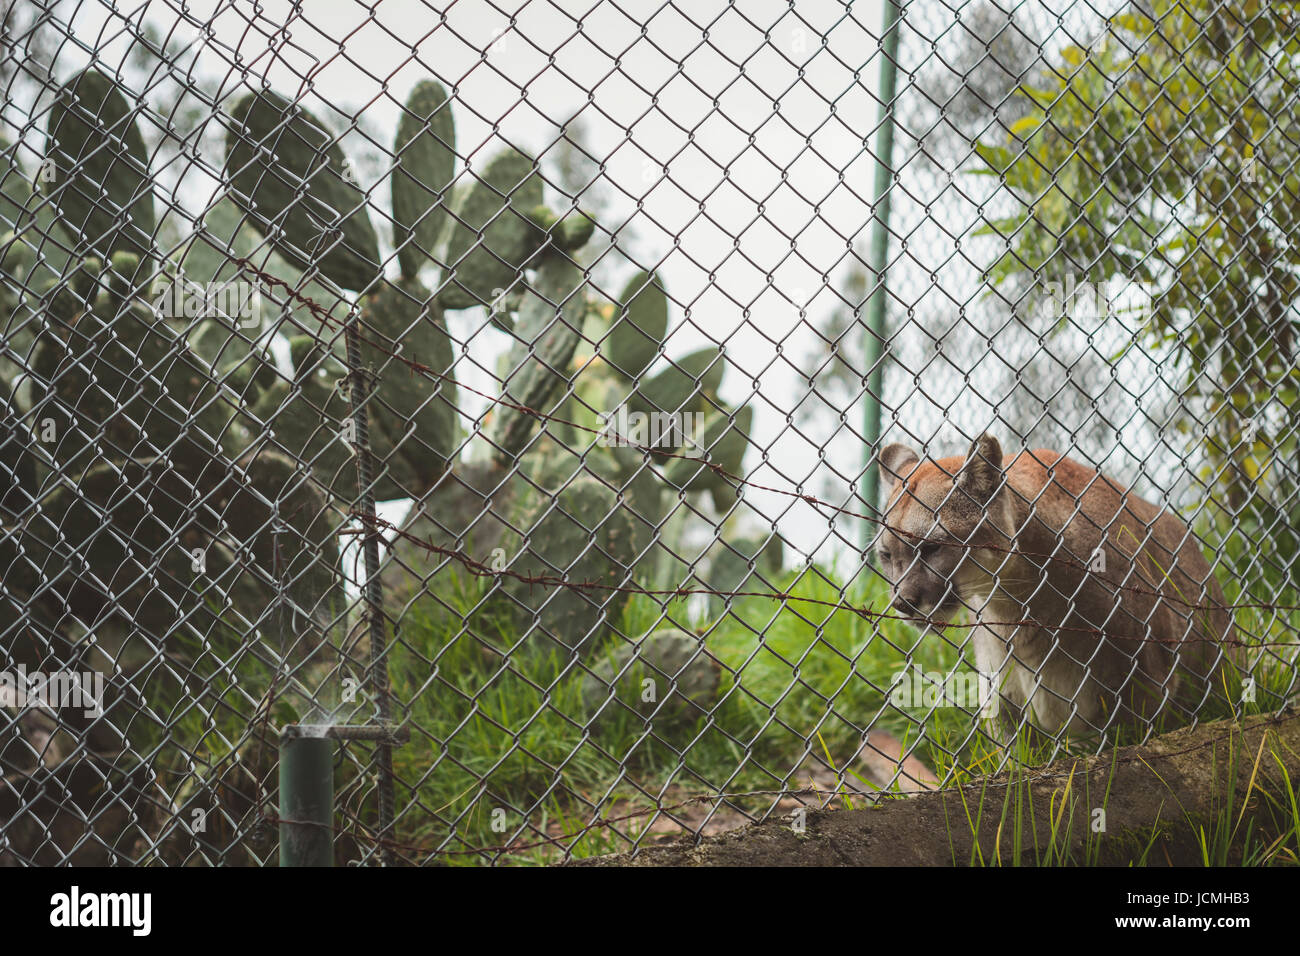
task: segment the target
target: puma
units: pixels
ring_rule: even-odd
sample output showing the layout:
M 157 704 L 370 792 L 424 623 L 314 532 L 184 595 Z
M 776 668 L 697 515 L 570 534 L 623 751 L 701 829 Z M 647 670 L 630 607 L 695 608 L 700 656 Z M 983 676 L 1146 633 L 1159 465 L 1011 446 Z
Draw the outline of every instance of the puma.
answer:
M 1026 724 L 1050 735 L 1099 733 L 1125 726 L 1150 729 L 1159 715 L 1164 727 L 1185 723 L 1216 689 L 1226 647 L 1235 644 L 1233 623 L 1221 589 L 1186 523 L 1094 470 L 1054 451 L 1025 451 L 1006 463 L 998 441 L 986 433 L 974 441 L 967 456 L 923 461 L 905 445 L 889 444 L 879 455 L 884 478 L 893 480 L 876 546 L 880 571 L 890 583 L 891 605 L 899 615 L 942 626 L 967 611 L 976 666 L 999 691 L 998 709 L 1005 730 Z

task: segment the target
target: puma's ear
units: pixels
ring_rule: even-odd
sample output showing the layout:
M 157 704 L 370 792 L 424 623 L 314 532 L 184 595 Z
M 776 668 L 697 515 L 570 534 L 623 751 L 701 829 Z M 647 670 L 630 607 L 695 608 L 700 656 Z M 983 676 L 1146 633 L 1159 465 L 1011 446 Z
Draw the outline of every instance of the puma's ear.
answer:
M 911 449 L 901 444 L 895 443 L 887 446 L 881 450 L 879 458 L 882 474 L 892 480 L 905 481 L 910 475 L 919 461 L 917 454 Z
M 997 439 L 986 433 L 981 435 L 973 442 L 956 480 L 956 485 L 979 504 L 987 504 L 999 489 L 1002 479 L 1003 452 Z

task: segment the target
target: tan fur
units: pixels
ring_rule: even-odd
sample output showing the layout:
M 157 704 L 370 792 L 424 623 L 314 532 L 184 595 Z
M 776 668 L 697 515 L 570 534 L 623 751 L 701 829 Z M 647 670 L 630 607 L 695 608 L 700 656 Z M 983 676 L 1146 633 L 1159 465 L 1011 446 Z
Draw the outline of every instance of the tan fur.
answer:
M 904 474 L 893 480 L 879 549 L 896 608 L 945 624 L 965 608 L 969 616 L 977 666 L 1002 688 L 1001 712 L 1015 724 L 1022 716 L 1043 732 L 1095 733 L 1122 725 L 1150 727 L 1158 715 L 1167 727 L 1186 722 L 1214 691 L 1226 641 L 1235 636 L 1222 591 L 1187 524 L 1083 464 L 1049 450 L 1026 451 L 1004 466 L 999 445 L 983 435 L 967 456 L 920 462 L 899 445 L 881 452 Z M 1104 570 L 1095 569 L 1098 549 L 1104 554 Z M 929 557 L 917 558 L 925 542 Z

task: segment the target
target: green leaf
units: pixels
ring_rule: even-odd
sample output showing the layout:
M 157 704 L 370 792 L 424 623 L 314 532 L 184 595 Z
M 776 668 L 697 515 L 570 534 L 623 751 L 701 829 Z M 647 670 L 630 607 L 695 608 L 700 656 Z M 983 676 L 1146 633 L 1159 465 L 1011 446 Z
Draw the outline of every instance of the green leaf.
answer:
M 1013 136 L 1024 138 L 1023 134 L 1036 130 L 1043 122 L 1042 116 L 1030 115 L 1021 118 L 1011 125 L 1010 132 Z
M 999 174 L 1003 174 L 1014 163 L 1014 154 L 1008 149 L 977 141 L 974 145 L 974 150 L 978 156 L 984 160 L 990 168 Z

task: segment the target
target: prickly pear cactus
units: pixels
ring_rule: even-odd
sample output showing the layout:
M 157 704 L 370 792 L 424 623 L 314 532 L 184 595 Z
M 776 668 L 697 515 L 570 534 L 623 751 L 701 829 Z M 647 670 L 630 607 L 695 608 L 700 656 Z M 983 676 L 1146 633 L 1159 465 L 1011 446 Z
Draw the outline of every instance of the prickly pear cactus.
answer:
M 79 73 L 61 87 L 47 117 L 46 167 L 39 178 L 45 191 L 56 206 L 66 231 L 77 238 L 77 250 L 80 255 L 94 254 L 106 260 L 114 251 L 130 251 L 142 259 L 154 257 L 153 239 L 157 226 L 147 151 L 126 97 L 113 81 L 92 68 Z
M 277 379 L 268 356 L 245 350 L 245 362 L 223 368 L 227 381 L 218 382 L 210 358 L 191 349 L 186 339 L 193 316 L 165 314 L 157 296 L 176 287 L 150 281 L 154 263 L 152 189 L 140 137 L 119 91 L 91 71 L 70 81 L 50 120 L 50 158 L 56 171 L 77 160 L 70 182 L 42 178 L 60 213 L 48 230 L 31 215 L 18 225 L 29 232 L 60 230 L 76 235 L 76 247 L 110 253 L 109 263 L 83 256 L 35 287 L 40 296 L 27 307 L 39 320 L 30 362 L 31 400 L 8 415 L 32 433 L 48 463 L 37 465 L 32 508 L 20 531 L 22 566 L 43 577 L 42 597 L 88 621 L 104 620 L 103 636 L 112 631 L 105 614 L 121 619 L 120 661 L 151 661 L 158 650 L 141 646 L 182 629 L 246 640 L 249 628 L 266 626 L 269 609 L 287 602 L 298 619 L 313 618 L 318 633 L 338 605 L 337 545 L 322 519 L 328 504 L 297 465 L 268 451 L 245 455 L 230 414 Z M 34 265 L 52 272 L 40 240 Z M 30 482 L 25 458 L 12 464 Z M 121 214 L 104 221 L 104 210 L 115 205 Z M 280 621 L 277 627 L 286 634 L 298 626 Z
M 379 269 L 377 246 L 360 190 L 344 171 L 351 168 L 319 119 L 274 93 L 254 93 L 237 103 L 227 149 L 227 171 L 235 188 L 231 195 L 252 223 L 290 264 L 303 268 L 313 253 L 321 273 L 344 289 L 369 290 L 361 302 L 365 361 L 381 371 L 369 403 L 372 444 L 382 467 L 375 492 L 382 497 L 425 494 L 449 468 L 461 435 L 452 370 L 456 359 L 441 310 L 490 305 L 494 325 L 517 336 L 507 364 L 503 397 L 489 430 L 498 463 L 513 463 L 529 445 L 542 415 L 555 414 L 556 396 L 564 397 L 588 309 L 584 275 L 568 256 L 593 236 L 596 222 L 575 207 L 561 217 L 547 209 L 535 160 L 516 151 L 501 153 L 452 195 L 455 131 L 445 89 L 426 81 L 413 89 L 395 136 L 391 177 L 395 244 L 403 278 L 390 282 Z M 296 406 L 306 391 L 269 383 L 263 356 L 250 362 L 237 344 L 219 370 L 268 422 L 280 415 L 296 420 L 295 434 L 317 435 L 310 413 Z M 667 313 L 660 288 L 644 296 L 630 290 L 627 303 L 647 342 L 662 335 Z M 226 355 L 233 333 L 216 327 L 202 333 L 202 349 Z M 434 298 L 414 278 L 429 264 L 442 268 Z M 400 365 L 405 357 L 432 368 L 433 376 L 414 376 Z M 335 245 L 319 244 L 324 226 L 334 227 Z M 508 317 L 507 302 L 518 305 L 519 328 Z M 322 452 L 300 437 L 306 450 Z
M 655 360 L 667 331 L 668 321 L 668 305 L 661 281 L 653 273 L 639 272 L 627 282 L 620 299 L 622 312 L 602 346 L 613 366 L 628 378 L 637 379 Z
M 440 301 L 446 308 L 464 308 L 493 302 L 505 291 L 517 286 L 520 271 L 545 238 L 529 217 L 530 211 L 543 204 L 543 184 L 532 159 L 516 151 L 507 151 L 494 158 L 481 175 L 457 200 L 444 254 L 444 262 L 451 272 L 450 280 L 440 292 Z
M 39 334 L 32 361 L 41 389 L 30 411 L 33 421 L 50 422 L 57 437 L 52 454 L 65 474 L 89 467 L 97 457 L 171 458 L 176 469 L 198 479 L 220 455 L 223 415 L 217 402 L 218 386 L 211 380 L 207 366 L 145 306 L 136 302 L 128 308 L 90 303 L 70 316 L 66 310 L 76 308 L 71 300 L 66 307 L 52 303 L 47 313 L 49 326 Z M 74 283 L 73 300 L 94 290 Z
M 449 200 L 455 161 L 455 128 L 446 90 L 435 81 L 425 80 L 417 84 L 408 99 L 398 126 L 393 152 L 396 164 L 391 176 L 391 194 L 394 223 L 394 239 L 403 277 L 414 278 L 428 261 L 444 229 L 447 217 L 444 201 Z
M 723 377 L 725 366 L 719 350 L 714 347 L 705 347 L 673 360 L 665 368 L 643 383 L 628 400 L 631 409 L 647 414 L 700 412 L 705 410 L 708 399 L 715 399 Z
M 513 575 L 506 579 L 505 590 L 512 602 L 521 627 L 529 629 L 545 646 L 593 652 L 611 626 L 615 625 L 630 593 L 616 589 L 628 585 L 629 568 L 634 558 L 631 523 L 611 490 L 593 478 L 579 478 L 551 498 L 545 497 L 521 525 L 526 531 L 525 550 L 508 565 Z M 566 582 L 530 583 L 514 575 L 530 578 L 562 579 Z
M 436 574 L 466 576 L 467 572 L 452 558 L 429 550 L 415 541 L 460 552 L 485 565 L 504 560 L 508 547 L 517 550 L 519 544 L 514 529 L 521 528 L 526 517 L 536 506 L 536 501 L 526 493 L 524 483 L 511 480 L 510 473 L 490 462 L 463 462 L 442 477 L 424 499 L 422 508 L 412 510 L 401 529 L 412 537 L 398 537 L 389 548 L 392 559 L 385 564 L 382 574 L 384 593 L 402 607 L 439 588 L 448 577 L 435 578 Z M 436 600 L 429 605 L 435 614 L 441 606 Z
M 28 516 L 39 494 L 39 481 L 43 472 L 48 473 L 48 467 L 41 468 L 42 447 L 24 420 L 7 384 L 0 383 L 0 488 L 4 488 L 0 495 L 0 578 L 4 583 L 4 592 L 30 595 L 36 584 L 35 568 L 19 549 L 19 535 L 14 531 Z
M 664 348 L 668 321 L 668 300 L 658 275 L 640 272 L 628 281 L 615 308 L 610 330 L 599 346 L 614 371 L 614 380 L 623 385 L 639 380 L 639 384 L 629 395 L 627 389 L 623 390 L 629 410 L 648 414 L 705 411 L 711 399 L 715 400 L 725 371 L 725 363 L 717 347 L 705 347 L 675 359 L 657 360 Z
M 244 96 L 233 108 L 227 146 L 226 168 L 232 178 L 233 196 L 253 222 L 290 264 L 305 270 L 313 266 L 344 289 L 364 290 L 381 270 L 377 238 L 365 210 L 366 196 L 359 188 L 340 147 L 320 121 L 298 105 L 268 90 Z
M 27 175 L 16 160 L 16 148 L 0 137 L 0 229 L 5 233 L 0 239 L 0 307 L 4 318 L 3 337 L 9 350 L 25 355 L 41 315 L 35 292 L 50 289 L 69 272 L 69 261 L 75 240 L 66 234 L 56 218 L 53 204 L 33 191 Z
M 780 537 L 773 535 L 766 542 L 750 538 L 719 542 L 710 550 L 706 583 L 708 588 L 723 595 L 744 590 L 759 592 L 769 590 L 774 579 L 782 571 L 783 549 Z M 726 598 L 712 595 L 709 599 L 710 614 L 718 615 L 727 607 Z
M 92 465 L 75 484 L 62 482 L 43 498 L 40 516 L 27 527 L 22 547 L 39 568 L 66 568 L 48 582 L 74 614 L 86 621 L 114 611 L 159 637 L 180 624 L 187 592 L 194 577 L 187 545 L 198 546 L 197 523 L 186 511 L 194 496 L 193 488 L 158 458 L 147 463 L 102 461 Z
M 553 414 L 557 399 L 567 388 L 570 380 L 569 367 L 582 334 L 585 311 L 584 280 L 582 272 L 566 255 L 546 256 L 538 271 L 535 286 L 528 292 L 520 309 L 515 332 L 518 340 L 507 360 L 509 368 L 503 397 L 515 407 L 501 405 L 493 437 L 497 463 L 504 465 L 513 462 L 524 449 L 540 422 L 534 413 Z
M 433 486 L 449 467 L 459 440 L 459 415 L 456 404 L 457 388 L 453 377 L 455 355 L 443 314 L 432 293 L 413 279 L 385 282 L 365 300 L 363 315 L 372 343 L 431 368 L 434 378 L 418 375 L 396 362 L 389 362 L 378 381 L 377 393 L 371 402 L 372 444 L 388 473 L 383 490 L 397 492 L 380 497 L 420 496 Z
M 324 501 L 299 478 L 296 486 L 286 477 L 294 465 L 265 453 L 253 465 L 228 477 L 225 482 L 199 490 L 160 459 L 144 462 L 98 462 L 74 485 L 62 482 L 44 496 L 40 515 L 25 526 L 21 545 L 35 567 L 66 569 L 46 582 L 70 611 L 84 620 L 94 620 L 111 611 L 159 639 L 181 626 L 208 631 L 220 624 L 222 607 L 194 601 L 194 594 L 207 591 L 207 556 L 214 543 L 232 552 L 243 566 L 262 569 L 257 601 L 240 608 L 255 623 L 274 602 L 276 581 L 309 613 L 332 619 L 339 594 L 328 562 L 333 542 L 320 532 Z M 279 532 L 285 532 L 278 575 L 275 554 Z M 305 554 L 303 538 L 309 538 L 313 551 Z
M 580 448 L 583 431 L 538 419 L 620 407 L 645 414 L 708 412 L 703 442 L 710 458 L 739 473 L 752 411 L 724 407 L 717 397 L 725 362 L 716 347 L 667 358 L 668 300 L 658 274 L 632 276 L 604 321 L 594 318 L 587 275 L 571 258 L 598 226 L 576 207 L 559 216 L 548 208 L 536 160 L 510 149 L 456 187 L 455 130 L 446 89 L 431 81 L 416 85 L 396 130 L 390 184 L 398 277 L 386 271 L 363 191 L 335 139 L 318 117 L 274 92 L 253 92 L 234 104 L 225 157 L 229 191 L 208 208 L 201 231 L 164 262 L 156 250 L 152 178 L 130 102 L 112 82 L 89 70 L 70 81 L 49 119 L 50 159 L 58 175 L 42 181 L 59 214 L 42 222 L 20 177 L 0 183 L 0 269 L 11 328 L 20 313 L 36 333 L 28 398 L 5 397 L 0 464 L 17 488 L 2 503 L 39 501 L 40 520 L 26 524 L 21 542 L 0 538 L 0 562 L 63 569 L 49 592 L 89 621 L 116 605 L 159 635 L 186 623 L 244 633 L 302 619 L 321 629 L 340 605 L 338 549 L 328 517 L 357 498 L 356 469 L 348 431 L 352 411 L 337 343 L 339 321 L 359 317 L 363 365 L 378 373 L 366 403 L 379 470 L 374 491 L 379 499 L 428 494 L 426 521 L 457 513 L 438 539 L 483 561 L 488 543 L 514 557 L 509 569 L 541 583 L 502 576 L 496 598 L 508 601 L 519 628 L 593 654 L 616 627 L 634 575 L 679 574 L 655 545 L 690 494 L 726 492 L 697 464 L 638 448 Z M 505 358 L 501 402 L 484 425 L 461 415 L 453 373 L 461 346 L 450 336 L 445 311 L 485 306 L 514 343 Z M 260 283 L 272 277 L 277 313 L 250 323 L 186 310 L 158 319 L 155 280 Z M 16 452 L 48 418 L 56 436 L 32 457 Z M 459 464 L 454 460 L 464 432 L 493 449 Z M 288 329 L 301 330 L 278 365 L 271 346 Z M 76 250 L 62 265 L 41 251 L 46 246 Z M 408 371 L 402 358 L 430 367 L 432 378 Z M 587 332 L 593 353 L 578 356 Z
M 280 380 L 263 391 L 252 411 L 253 418 L 259 423 L 259 431 L 269 429 L 275 443 L 288 457 L 302 462 L 320 486 L 347 500 L 356 495 L 356 474 L 353 454 L 345 424 L 351 419 L 351 404 L 339 385 L 347 372 L 336 357 L 310 336 L 297 336 L 289 341 L 295 376 L 292 381 Z
M 245 215 L 229 197 L 223 197 L 209 207 L 200 230 L 181 248 L 178 263 L 165 282 L 155 282 L 151 292 L 157 302 L 170 303 L 195 352 L 211 365 L 214 376 L 233 394 L 241 413 L 229 449 L 236 456 L 262 432 L 265 423 L 246 414 L 258 405 L 264 393 L 283 380 L 271 353 L 267 319 L 284 315 L 286 328 L 315 329 L 325 324 L 340 328 L 349 313 L 349 303 L 335 291 L 301 277 L 294 279 L 290 268 L 245 221 Z M 302 302 L 279 290 L 277 297 L 258 291 L 258 281 L 239 259 L 248 259 L 273 276 L 284 276 L 296 292 L 329 315 L 332 323 L 325 323 Z M 236 311 L 206 308 L 202 302 L 194 302 L 206 288 L 229 288 L 234 285 L 241 308 Z
M 290 604 L 294 614 L 312 619 L 319 630 L 326 628 L 341 610 L 344 597 L 336 571 L 339 554 L 335 533 L 336 518 L 321 490 L 309 479 L 298 462 L 274 452 L 262 451 L 242 457 L 228 476 L 209 493 L 207 501 L 227 534 L 212 536 L 228 545 L 233 542 L 250 557 L 258 581 Z
M 543 488 L 562 485 L 569 476 L 585 472 L 597 477 L 619 495 L 632 527 L 635 576 L 639 582 L 664 585 L 688 579 L 693 567 L 664 542 L 674 541 L 690 507 L 683 503 L 688 494 L 708 493 L 720 515 L 728 516 L 736 499 L 735 485 L 707 465 L 716 463 L 730 474 L 741 475 L 754 413 L 751 408 L 731 409 L 717 398 L 726 363 L 718 348 L 707 347 L 673 359 L 664 355 L 668 323 L 668 300 L 659 277 L 642 272 L 628 281 L 617 302 L 588 306 L 585 335 L 596 344 L 593 357 L 575 356 L 573 380 L 559 384 L 574 393 L 558 413 L 581 423 L 581 409 L 600 410 L 599 420 L 591 423 L 599 437 L 553 421 L 545 422 L 543 434 L 522 447 L 521 464 L 530 482 Z M 517 422 L 532 435 L 533 417 L 503 412 L 497 426 Z M 550 406 L 564 393 L 558 388 L 546 400 Z M 498 452 L 498 463 L 511 464 L 510 458 Z M 673 418 L 667 434 L 662 429 Z
M 702 434 L 681 448 L 681 457 L 670 460 L 664 468 L 664 477 L 674 486 L 688 490 L 705 490 L 717 487 L 730 487 L 730 480 L 708 465 L 715 464 L 729 475 L 737 475 L 741 468 L 743 457 L 748 447 L 753 417 L 753 407 L 747 406 L 737 411 L 722 408 L 707 417 Z

